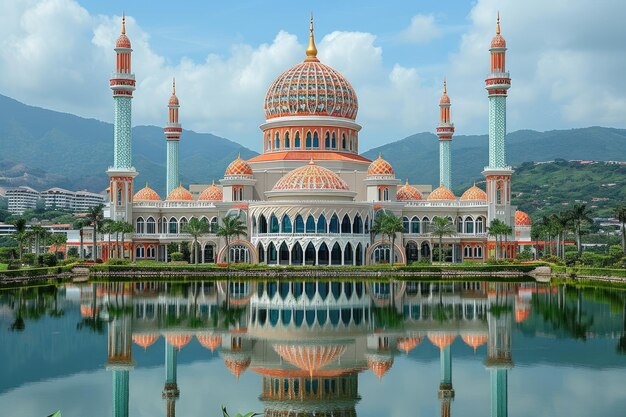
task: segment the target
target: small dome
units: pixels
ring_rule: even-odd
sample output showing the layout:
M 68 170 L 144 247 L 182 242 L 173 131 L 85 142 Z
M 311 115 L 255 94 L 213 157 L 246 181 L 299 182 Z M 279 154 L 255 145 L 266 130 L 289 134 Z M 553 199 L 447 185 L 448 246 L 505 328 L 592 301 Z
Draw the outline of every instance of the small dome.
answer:
M 440 333 L 429 333 L 427 336 L 431 343 L 436 346 L 440 349 L 442 349 L 452 344 L 456 337 L 456 335 L 452 333 L 443 333 L 445 332 Z
M 491 48 L 506 48 L 506 42 L 504 38 L 499 34 L 496 34 L 493 38 L 491 42 Z
M 217 348 L 221 346 L 222 342 L 222 337 L 218 335 L 208 334 L 197 334 L 196 337 L 199 343 L 204 347 L 208 349 L 213 353 Z
M 485 344 L 488 340 L 488 336 L 481 334 L 469 333 L 462 336 L 462 339 L 466 344 L 474 349 L 475 352 L 478 347 L 479 347 Z
M 397 201 L 413 201 L 422 200 L 422 196 L 420 192 L 414 187 L 409 184 L 407 179 L 407 182 L 402 186 L 398 188 L 397 193 Z
M 223 201 L 223 193 L 222 188 L 212 183 L 212 185 L 203 190 L 198 199 L 198 201 Z
M 297 190 L 333 190 L 350 191 L 347 183 L 332 171 L 324 167 L 316 165 L 312 159 L 307 165 L 294 169 L 282 177 L 274 186 L 272 191 Z
M 238 155 L 237 159 L 234 160 L 227 168 L 225 172 L 225 176 L 236 176 L 245 175 L 252 176 L 253 174 L 252 170 L 248 163 L 244 160 Z
M 251 358 L 246 355 L 233 354 L 225 353 L 223 359 L 224 357 L 224 364 L 235 377 L 239 379 L 240 375 L 244 373 L 251 364 Z
M 123 16 L 122 19 L 122 26 L 121 33 L 116 42 L 115 48 L 125 48 L 130 49 L 131 47 L 131 43 L 128 37 L 126 36 L 125 31 L 125 16 Z
M 132 338 L 133 342 L 144 349 L 145 351 L 146 349 L 157 341 L 159 337 L 159 334 L 149 334 L 145 335 L 134 335 Z
M 403 351 L 408 354 L 408 352 L 412 350 L 416 347 L 421 343 L 422 339 L 421 337 L 417 337 L 413 336 L 415 337 L 406 337 L 398 338 L 396 342 L 396 346 L 398 349 Z
M 518 226 L 528 226 L 528 228 L 532 224 L 530 216 L 526 213 L 522 211 L 517 210 L 515 213 L 515 225 Z
M 191 341 L 192 337 L 191 335 L 177 334 L 173 335 L 170 335 L 166 336 L 166 338 L 167 342 L 177 349 L 180 350 L 185 346 Z
M 150 188 L 146 182 L 146 186 L 137 192 L 133 197 L 133 201 L 160 201 L 161 199 L 157 192 Z
M 480 188 L 474 185 L 464 192 L 460 198 L 461 201 L 486 201 L 487 197 L 486 193 Z
M 440 99 L 440 105 L 445 105 L 450 104 L 450 99 L 448 95 L 447 94 L 447 90 L 446 81 L 444 78 L 444 82 L 443 93 Z
M 193 197 L 191 193 L 181 185 L 179 185 L 179 186 L 172 190 L 168 196 L 166 200 L 167 201 L 193 201 Z
M 430 193 L 427 198 L 428 201 L 451 200 L 456 200 L 456 198 L 454 194 L 442 184 L 441 185 Z
M 173 79 L 172 86 L 172 94 L 170 97 L 168 104 L 168 106 L 179 106 L 179 101 L 177 95 L 176 97 L 175 79 Z
M 382 158 L 381 154 L 379 154 L 378 158 L 371 163 L 368 168 L 367 175 L 372 175 L 376 176 L 381 175 L 394 176 L 394 171 L 391 165 L 387 161 Z
M 368 359 L 368 366 L 372 372 L 376 375 L 379 380 L 392 368 L 394 362 L 392 357 L 388 359 L 382 360 L 372 359 Z

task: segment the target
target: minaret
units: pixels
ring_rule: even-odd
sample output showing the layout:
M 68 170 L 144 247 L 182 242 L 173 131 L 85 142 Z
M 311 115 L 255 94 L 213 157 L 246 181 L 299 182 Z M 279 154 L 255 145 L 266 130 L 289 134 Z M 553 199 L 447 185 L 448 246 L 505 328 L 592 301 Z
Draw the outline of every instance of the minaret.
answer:
M 131 70 L 131 43 L 125 32 L 125 17 L 122 17 L 122 26 L 121 33 L 116 42 L 115 50 L 116 54 L 116 69 L 110 80 L 110 87 L 113 92 L 115 106 L 114 127 L 114 159 L 113 166 L 108 168 L 107 173 L 110 178 L 110 219 L 132 222 L 132 214 L 133 178 L 138 174 L 132 164 L 132 156 L 131 103 L 133 92 L 135 88 L 135 77 Z
M 179 185 L 179 142 L 182 131 L 178 118 L 179 114 L 179 101 L 176 95 L 175 80 L 173 80 L 172 87 L 172 94 L 168 103 L 168 122 L 164 129 L 167 145 L 167 152 L 166 161 L 167 165 L 166 182 L 166 195 L 169 195 L 173 189 Z
M 443 184 L 446 188 L 451 189 L 451 143 L 454 132 L 454 126 L 451 122 L 450 113 L 450 99 L 447 92 L 446 82 L 444 78 L 443 93 L 441 97 L 439 105 L 440 109 L 440 122 L 436 130 L 440 146 L 440 184 Z
M 165 340 L 165 361 L 166 375 L 164 388 L 162 392 L 162 398 L 166 400 L 166 417 L 175 417 L 175 405 L 176 401 L 179 397 L 180 392 L 177 386 L 177 350 L 171 343 Z
M 491 71 L 486 80 L 486 87 L 489 99 L 489 164 L 483 171 L 487 185 L 488 219 L 489 224 L 493 219 L 499 219 L 511 227 L 514 223 L 510 205 L 511 201 L 510 188 L 512 169 L 506 163 L 505 145 L 506 129 L 506 102 L 507 92 L 510 87 L 511 81 L 505 65 L 506 43 L 500 32 L 500 19 L 498 14 L 496 30 L 496 34 L 491 42 Z
M 441 377 L 439 389 L 438 393 L 438 397 L 441 402 L 441 417 L 450 417 L 451 413 L 451 403 L 454 398 L 455 394 L 452 383 L 452 372 L 451 345 L 448 344 L 440 348 L 440 355 Z
M 489 332 L 487 356 L 484 364 L 490 373 L 491 407 L 491 417 L 508 417 L 508 371 L 514 367 L 511 352 L 512 314 L 513 308 L 513 298 L 506 284 L 495 284 L 495 292 L 489 291 L 489 309 L 487 317 Z
M 112 371 L 112 417 L 128 417 L 129 413 L 129 373 L 134 367 L 135 363 L 132 358 L 132 318 L 130 313 L 124 311 L 126 305 L 132 305 L 126 295 L 126 285 L 117 283 L 119 284 L 110 284 L 110 289 L 109 296 L 116 299 L 116 310 L 122 311 L 118 314 L 113 314 L 109 313 L 112 318 L 108 325 L 108 357 L 106 369 Z

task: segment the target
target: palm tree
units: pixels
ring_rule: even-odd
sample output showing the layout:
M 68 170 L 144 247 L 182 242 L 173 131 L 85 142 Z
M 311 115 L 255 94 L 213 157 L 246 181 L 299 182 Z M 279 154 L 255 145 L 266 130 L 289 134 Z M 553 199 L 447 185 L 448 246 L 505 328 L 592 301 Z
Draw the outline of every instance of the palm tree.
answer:
M 23 246 L 24 242 L 27 237 L 26 221 L 22 218 L 18 218 L 13 224 L 16 229 L 12 236 L 14 239 L 18 241 L 19 249 L 19 259 L 22 260 Z
M 623 253 L 626 254 L 626 204 L 622 204 L 615 209 L 614 213 L 616 217 L 621 224 L 621 233 L 622 245 Z
M 125 244 L 124 242 L 125 234 L 134 232 L 134 228 L 133 225 L 127 222 L 123 221 L 119 221 L 118 224 L 119 229 L 118 230 L 121 235 L 122 258 L 125 258 Z
M 582 250 L 581 241 L 581 229 L 583 224 L 589 224 L 593 222 L 593 220 L 591 217 L 592 210 L 586 207 L 586 204 L 575 204 L 572 208 L 567 214 L 567 215 L 576 235 L 577 243 L 577 250 L 579 254 Z
M 245 222 L 241 220 L 239 216 L 235 215 L 228 215 L 222 218 L 222 224 L 218 225 L 218 229 L 215 235 L 220 236 L 225 238 L 226 244 L 227 262 L 228 268 L 230 265 L 230 239 L 233 237 L 247 236 L 247 228 Z
M 444 217 L 434 217 L 430 224 L 430 233 L 438 237 L 439 241 L 439 262 L 443 262 L 443 236 L 452 236 L 456 234 L 456 229 L 453 224 L 448 218 Z
M 198 256 L 199 258 L 198 249 L 198 239 L 200 236 L 209 232 L 209 225 L 208 221 L 204 217 L 200 220 L 194 217 L 193 217 L 182 227 L 182 232 L 189 234 L 193 237 L 192 246 L 191 250 L 193 259 L 193 263 L 198 264 Z
M 544 228 L 542 224 L 536 223 L 532 225 L 532 226 L 530 234 L 531 235 L 531 239 L 534 243 L 535 259 L 539 259 L 539 253 L 538 249 L 539 245 L 538 242 L 541 238 L 541 237 L 544 233 Z M 545 243 L 544 246 L 545 248 Z
M 53 251 L 56 255 L 58 251 L 59 253 L 58 246 L 63 245 L 66 243 L 67 239 L 67 235 L 63 233 L 55 233 L 50 235 L 48 238 L 48 244 L 51 246 L 55 246 L 55 250 Z
M 110 219 L 104 219 L 100 227 L 100 231 L 102 234 L 106 234 L 108 237 L 108 245 L 107 254 L 108 258 L 111 258 L 111 235 L 114 231 L 114 221 Z
M 390 248 L 390 256 L 389 263 L 393 264 L 395 252 L 395 242 L 396 234 L 400 233 L 404 230 L 403 226 L 402 219 L 389 212 L 383 211 L 378 212 L 375 217 L 372 227 L 370 231 L 375 236 L 380 234 L 383 240 L 387 236 L 391 245 Z
M 92 241 L 93 245 L 92 252 L 92 258 L 95 262 L 96 258 L 96 243 L 97 233 L 98 227 L 104 217 L 103 210 L 104 205 L 99 205 L 90 208 L 87 213 L 86 218 L 91 224 L 93 228 L 93 236 Z
M 84 240 L 83 229 L 86 225 L 86 223 L 84 219 L 79 219 L 74 222 L 73 226 L 74 228 L 79 230 L 79 237 L 80 241 L 79 246 L 79 259 L 83 259 L 84 257 L 84 243 L 83 245 Z
M 41 245 L 42 241 L 44 241 L 49 233 L 46 229 L 39 225 L 34 225 L 31 229 L 32 236 L 34 237 L 35 241 L 35 254 L 38 255 L 40 254 Z
M 564 258 L 564 250 L 565 232 L 569 229 L 570 225 L 570 219 L 567 213 L 555 213 L 550 216 L 550 220 L 552 224 L 553 230 L 557 238 L 557 246 L 556 248 L 557 256 Z
M 506 234 L 506 227 L 509 227 L 505 223 L 498 219 L 493 219 L 490 224 L 488 228 L 488 235 L 495 237 L 496 245 L 496 259 L 499 259 L 500 251 L 500 244 L 501 240 L 500 237 Z

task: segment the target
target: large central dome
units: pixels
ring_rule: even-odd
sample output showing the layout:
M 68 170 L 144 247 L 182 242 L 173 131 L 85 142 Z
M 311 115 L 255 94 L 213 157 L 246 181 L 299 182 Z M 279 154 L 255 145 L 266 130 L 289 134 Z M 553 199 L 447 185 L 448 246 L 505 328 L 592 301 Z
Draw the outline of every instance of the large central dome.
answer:
M 355 120 L 358 109 L 358 103 L 356 94 L 353 88 L 346 78 L 333 68 L 320 62 L 318 58 L 313 36 L 313 26 L 311 20 L 310 39 L 306 60 L 285 71 L 272 83 L 265 96 L 265 107 L 266 119 L 289 116 L 325 116 L 338 117 Z

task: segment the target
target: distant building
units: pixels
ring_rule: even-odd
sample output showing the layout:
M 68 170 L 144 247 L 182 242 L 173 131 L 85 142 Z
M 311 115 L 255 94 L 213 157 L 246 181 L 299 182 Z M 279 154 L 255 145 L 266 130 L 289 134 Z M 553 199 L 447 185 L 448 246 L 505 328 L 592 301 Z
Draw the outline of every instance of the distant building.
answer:
M 7 189 L 5 195 L 8 201 L 8 211 L 13 214 L 21 215 L 28 209 L 33 209 L 35 208 L 40 197 L 40 193 L 32 188 L 25 186 L 16 187 Z
M 85 211 L 90 208 L 104 203 L 104 197 L 100 194 L 89 192 L 85 190 L 75 192 L 60 188 L 56 187 L 44 191 L 39 195 L 44 199 L 46 209 L 54 208 L 67 210 L 80 211 Z

